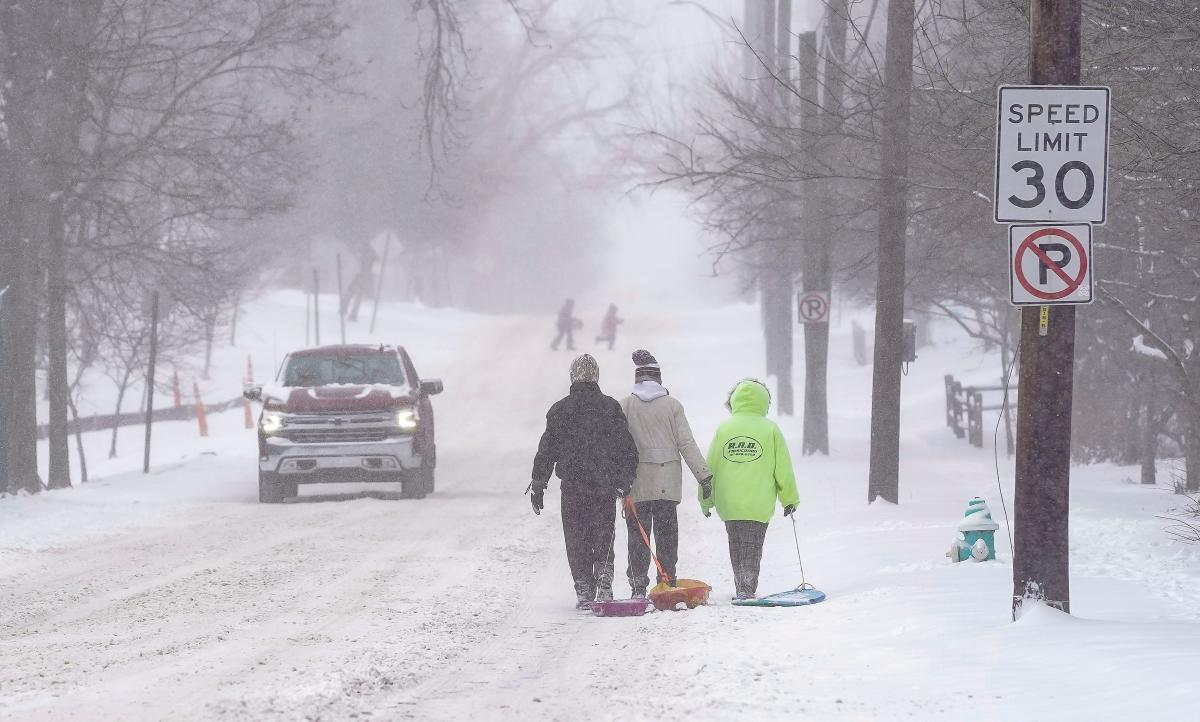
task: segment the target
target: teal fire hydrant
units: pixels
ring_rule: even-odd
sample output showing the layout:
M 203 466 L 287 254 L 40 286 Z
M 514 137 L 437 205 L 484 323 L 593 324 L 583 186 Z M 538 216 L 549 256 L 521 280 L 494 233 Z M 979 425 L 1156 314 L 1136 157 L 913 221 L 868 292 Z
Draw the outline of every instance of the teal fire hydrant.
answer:
M 996 558 L 994 536 L 999 526 L 992 518 L 990 510 L 983 498 L 975 497 L 969 501 L 964 517 L 957 527 L 958 535 L 947 555 L 953 562 L 961 562 L 970 559 L 977 561 L 993 560 Z

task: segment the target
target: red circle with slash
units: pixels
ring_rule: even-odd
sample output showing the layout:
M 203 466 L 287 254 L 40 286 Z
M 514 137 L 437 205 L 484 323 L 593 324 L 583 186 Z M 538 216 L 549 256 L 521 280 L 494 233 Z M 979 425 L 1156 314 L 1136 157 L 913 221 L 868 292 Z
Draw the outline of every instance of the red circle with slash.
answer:
M 1029 235 L 1019 246 L 1014 256 L 1014 269 L 1017 280 L 1031 295 L 1043 300 L 1058 300 L 1070 295 L 1080 288 L 1087 276 L 1088 260 L 1084 246 L 1074 235 L 1061 228 L 1050 227 L 1041 229 Z M 1022 261 L 1026 252 L 1032 252 L 1037 256 L 1042 264 L 1062 280 L 1066 285 L 1065 289 L 1053 292 L 1047 292 L 1037 288 L 1024 277 L 1022 266 Z M 1071 244 L 1080 260 L 1078 274 L 1074 277 L 1068 274 L 1039 247 L 1035 242 L 1046 237 L 1062 238 Z

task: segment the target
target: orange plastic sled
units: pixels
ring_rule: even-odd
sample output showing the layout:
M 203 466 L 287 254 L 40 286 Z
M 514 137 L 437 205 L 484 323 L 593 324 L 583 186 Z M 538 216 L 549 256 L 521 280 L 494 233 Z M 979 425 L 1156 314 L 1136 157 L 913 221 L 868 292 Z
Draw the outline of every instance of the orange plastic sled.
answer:
M 670 586 L 665 582 L 661 582 L 651 589 L 648 595 L 655 608 L 661 611 L 670 611 L 675 610 L 683 603 L 688 609 L 707 604 L 712 587 L 704 582 L 691 579 L 677 579 L 674 587 Z
M 677 610 L 682 603 L 688 610 L 707 603 L 712 587 L 704 582 L 692 579 L 676 579 L 674 587 L 662 581 L 651 589 L 648 596 L 655 608 L 661 611 Z M 660 575 L 664 579 L 669 577 L 654 553 L 648 536 L 637 514 L 636 507 L 627 496 L 624 501 L 626 511 L 634 517 L 643 540 Z

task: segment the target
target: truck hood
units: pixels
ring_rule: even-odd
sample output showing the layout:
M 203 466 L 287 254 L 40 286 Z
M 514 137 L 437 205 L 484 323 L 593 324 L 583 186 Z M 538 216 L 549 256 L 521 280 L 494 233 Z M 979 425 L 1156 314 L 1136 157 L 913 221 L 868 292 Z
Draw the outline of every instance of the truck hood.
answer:
M 335 385 L 316 387 L 272 387 L 264 390 L 263 394 L 265 409 L 288 413 L 355 412 L 384 411 L 414 404 L 416 400 L 410 388 L 376 384 L 372 385 Z

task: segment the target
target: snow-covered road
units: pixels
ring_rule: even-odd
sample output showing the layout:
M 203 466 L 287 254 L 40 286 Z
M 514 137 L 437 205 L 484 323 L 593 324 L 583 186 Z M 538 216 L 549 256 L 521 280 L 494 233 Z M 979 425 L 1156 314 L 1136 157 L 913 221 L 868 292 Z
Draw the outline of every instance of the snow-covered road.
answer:
M 189 423 L 163 424 L 152 475 L 123 471 L 141 460 L 131 431 L 123 457 L 93 465 L 104 478 L 74 490 L 0 502 L 0 720 L 693 719 L 1116 719 L 1188 720 L 1195 709 L 1189 675 L 1200 661 L 1200 552 L 1170 541 L 1158 516 L 1174 503 L 1167 490 L 1124 483 L 1129 470 L 1107 467 L 1077 469 L 1073 494 L 1074 619 L 1040 609 L 1014 625 L 1007 620 L 1012 568 L 1003 529 L 997 563 L 950 565 L 943 556 L 968 498 L 983 494 L 1001 517 L 991 455 L 955 439 L 941 423 L 941 374 L 994 376 L 992 359 L 971 358 L 966 341 L 944 337 L 907 376 L 902 505 L 865 505 L 866 416 L 870 369 L 849 363 L 848 322 L 834 329 L 832 457 L 796 460 L 803 504 L 799 513 L 808 577 L 831 595 L 827 603 L 800 611 L 733 608 L 723 528 L 686 500 L 681 507 L 681 573 L 713 583 L 712 607 L 605 621 L 576 613 L 562 546 L 555 483 L 544 515 L 533 517 L 522 493 L 545 406 L 565 391 L 568 355 L 544 351 L 545 319 L 490 318 L 396 307 L 384 310 L 384 337 L 408 344 L 423 374 L 444 376 L 447 394 L 438 398 L 440 468 L 437 493 L 424 501 L 400 500 L 392 489 L 363 496 L 360 488 L 322 487 L 282 506 L 256 503 L 253 438 L 236 411 L 212 418 L 213 437 L 200 441 Z M 622 346 L 646 345 L 663 361 L 666 383 L 687 406 L 702 445 L 719 419 L 725 390 L 760 367 L 755 308 L 741 306 L 692 314 L 630 315 Z M 303 313 L 303 297 L 275 293 L 248 312 L 246 343 L 265 369 L 281 325 Z M 799 581 L 790 529 L 780 517 L 769 531 L 761 590 L 787 589 Z M 627 353 L 598 353 L 607 392 L 622 394 L 632 372 Z M 233 388 L 246 348 L 224 360 Z M 785 420 L 783 428 L 798 449 L 800 424 Z M 88 441 L 95 457 L 108 441 L 100 434 Z M 617 534 L 618 566 L 624 558 L 624 527 Z

